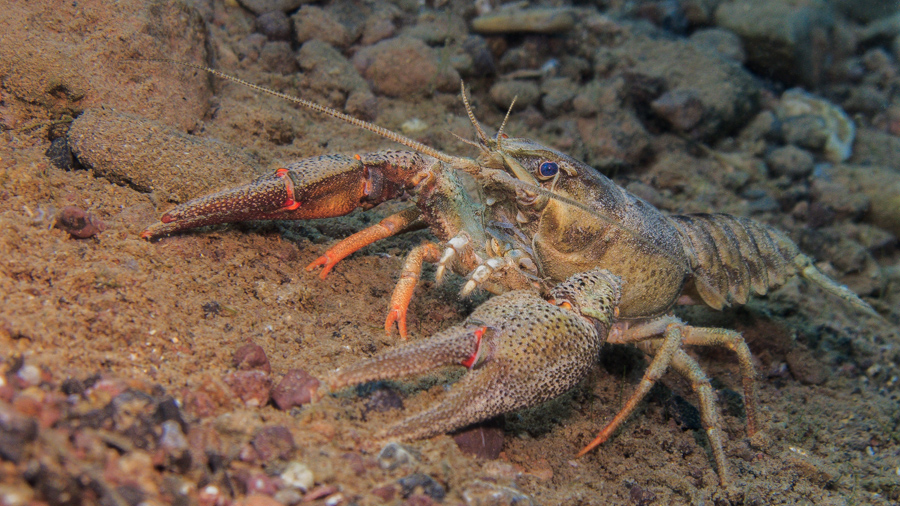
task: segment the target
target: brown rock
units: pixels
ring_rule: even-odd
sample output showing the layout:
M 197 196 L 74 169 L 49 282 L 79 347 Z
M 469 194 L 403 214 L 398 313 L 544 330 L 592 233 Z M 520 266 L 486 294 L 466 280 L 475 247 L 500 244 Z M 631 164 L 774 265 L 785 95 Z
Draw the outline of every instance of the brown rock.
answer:
M 317 39 L 337 48 L 346 49 L 353 41 L 353 36 L 343 25 L 336 20 L 326 11 L 316 6 L 304 5 L 298 12 L 291 17 L 294 25 L 295 37 L 298 44 L 302 44 L 310 40 Z
M 284 506 L 272 497 L 263 494 L 255 493 L 256 494 L 251 494 L 233 503 L 233 506 Z
M 85 112 L 73 122 L 68 134 L 68 141 L 73 153 L 83 165 L 90 167 L 93 176 L 105 178 L 115 183 L 129 186 L 141 192 L 160 191 L 169 201 L 182 202 L 215 189 L 241 184 L 258 171 L 255 161 L 240 150 L 215 141 L 187 135 L 162 123 L 105 109 L 93 109 Z
M 105 230 L 106 226 L 102 221 L 78 207 L 74 206 L 67 206 L 60 211 L 56 218 L 54 227 L 65 231 L 74 237 L 79 238 L 89 238 Z
M 688 132 L 698 124 L 703 117 L 704 109 L 702 103 L 694 90 L 688 89 L 676 89 L 665 93 L 651 103 L 651 109 L 668 122 L 677 130 L 683 132 Z
M 268 359 L 263 348 L 255 343 L 247 343 L 238 348 L 234 353 L 233 362 L 234 367 L 239 370 L 260 370 L 270 374 L 271 368 Z
M 288 410 L 294 407 L 301 406 L 308 403 L 314 399 L 320 384 L 319 380 L 312 376 L 303 369 L 296 368 L 289 370 L 283 378 L 272 391 L 272 399 L 277 406 L 283 410 Z
M 504 439 L 504 435 L 501 429 L 494 427 L 484 427 L 481 426 L 455 434 L 454 439 L 462 453 L 479 458 L 492 460 L 498 458 L 502 449 Z
M 386 502 L 393 500 L 396 495 L 397 491 L 396 487 L 392 485 L 383 485 L 385 486 L 378 487 L 372 490 L 372 494 Z
M 366 78 L 377 92 L 393 97 L 428 94 L 435 90 L 453 92 L 458 90 L 460 77 L 455 69 L 434 50 L 418 39 L 402 36 L 382 41 L 372 46 L 364 48 L 353 57 L 353 63 L 362 76 Z
M 256 370 L 250 371 L 238 371 L 230 373 L 225 377 L 224 381 L 241 400 L 249 407 L 256 407 L 265 405 L 268 401 L 272 386 L 272 381 L 268 374 L 262 371 Z
M 45 108 L 53 117 L 76 116 L 86 109 L 102 106 L 143 115 L 184 131 L 194 128 L 202 119 L 208 108 L 211 89 L 208 77 L 195 71 L 164 64 L 127 61 L 126 58 L 163 56 L 174 60 L 201 63 L 207 60 L 208 39 L 206 26 L 197 11 L 184 2 L 172 3 L 162 0 L 127 0 L 112 2 L 92 0 L 64 3 L 47 0 L 20 2 L 13 7 L 3 9 L 3 29 L 0 35 L 0 75 L 4 76 L 3 86 L 10 94 L 3 99 L 7 106 L 16 99 Z
M 789 369 L 793 377 L 798 381 L 807 385 L 821 385 L 827 380 L 828 374 L 822 364 L 818 361 L 805 349 L 794 349 L 787 354 L 785 358 Z
M 295 443 L 291 433 L 285 426 L 270 426 L 262 429 L 252 439 L 251 443 L 261 461 L 266 462 L 276 459 L 286 459 L 291 455 L 295 448 Z
M 187 389 L 182 390 L 182 400 L 185 411 L 191 415 L 198 418 L 206 418 L 215 414 L 217 405 L 206 392 Z

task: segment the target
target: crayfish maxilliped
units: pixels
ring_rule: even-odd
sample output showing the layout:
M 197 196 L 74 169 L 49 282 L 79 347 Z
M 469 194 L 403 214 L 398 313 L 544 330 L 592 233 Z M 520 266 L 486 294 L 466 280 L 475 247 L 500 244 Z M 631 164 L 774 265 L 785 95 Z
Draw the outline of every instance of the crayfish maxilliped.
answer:
M 438 434 L 554 398 L 580 382 L 596 363 L 603 342 L 635 344 L 652 359 L 640 383 L 618 414 L 583 451 L 582 455 L 610 437 L 669 367 L 688 378 L 700 399 L 700 409 L 722 485 L 730 482 L 718 412 L 710 382 L 696 361 L 682 349 L 684 345 L 725 347 L 737 354 L 740 365 L 749 434 L 760 430 L 756 404 L 754 367 L 750 351 L 739 333 L 728 329 L 691 327 L 670 314 L 677 304 L 701 304 L 717 309 L 746 302 L 751 294 L 762 295 L 798 274 L 866 312 L 873 309 L 846 288 L 827 277 L 781 232 L 752 220 L 721 214 L 666 215 L 590 167 L 565 154 L 526 139 L 508 138 L 501 127 L 496 137 L 488 137 L 476 121 L 463 90 L 462 97 L 477 134 L 477 158 L 450 156 L 406 137 L 305 100 L 274 92 L 204 67 L 180 63 L 273 94 L 376 133 L 414 150 L 351 155 L 328 155 L 300 160 L 248 184 L 180 204 L 141 234 L 148 239 L 201 226 L 252 220 L 282 220 L 336 217 L 409 194 L 415 196 L 415 204 L 335 244 L 307 267 L 325 277 L 340 260 L 370 243 L 427 226 L 438 240 L 425 242 L 410 250 L 391 300 L 384 328 L 390 333 L 395 322 L 402 338 L 406 338 L 406 313 L 425 262 L 437 264 L 437 281 L 449 270 L 466 278 L 462 296 L 480 287 L 498 295 L 479 307 L 462 323 L 427 339 L 396 347 L 369 360 L 338 370 L 326 381 L 332 390 L 370 381 L 421 374 L 444 365 L 462 365 L 471 370 L 439 404 L 382 432 L 384 438 L 418 439 Z M 481 200 L 468 195 L 458 175 L 470 174 L 480 187 Z

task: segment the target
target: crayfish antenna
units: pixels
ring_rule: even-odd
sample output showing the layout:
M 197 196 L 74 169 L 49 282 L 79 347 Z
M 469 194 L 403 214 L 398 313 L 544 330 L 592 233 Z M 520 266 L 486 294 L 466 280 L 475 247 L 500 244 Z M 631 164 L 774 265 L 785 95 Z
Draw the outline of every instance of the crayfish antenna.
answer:
M 465 88 L 464 81 L 460 80 L 461 88 L 461 95 L 465 108 L 467 114 L 478 135 L 479 140 L 481 144 L 480 148 L 484 149 L 488 146 L 489 140 L 487 136 L 477 120 L 471 107 Z
M 327 106 L 322 105 L 309 100 L 279 92 L 247 81 L 206 66 L 181 61 L 162 58 L 125 58 L 126 61 L 164 63 L 197 69 L 244 86 L 256 91 L 283 99 L 309 109 L 332 117 L 368 131 L 418 152 L 449 164 L 456 168 L 469 172 L 473 171 L 476 164 L 473 160 L 449 155 L 408 137 L 388 129 L 354 117 Z

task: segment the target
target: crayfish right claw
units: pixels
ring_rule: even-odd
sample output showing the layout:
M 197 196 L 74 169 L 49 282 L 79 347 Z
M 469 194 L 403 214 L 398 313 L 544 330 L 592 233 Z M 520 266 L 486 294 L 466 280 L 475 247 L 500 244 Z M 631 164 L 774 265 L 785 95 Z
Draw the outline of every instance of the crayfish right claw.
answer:
M 376 380 L 394 379 L 426 373 L 443 366 L 462 365 L 470 370 L 439 404 L 404 420 L 380 433 L 378 438 L 420 439 L 451 431 L 501 414 L 536 405 L 559 395 L 573 387 L 586 376 L 594 364 L 609 326 L 598 325 L 572 310 L 546 301 L 535 292 L 520 290 L 496 296 L 477 308 L 465 322 L 427 339 L 397 347 L 334 374 L 328 382 L 332 390 Z M 611 321 L 618 294 L 618 285 L 612 284 L 597 288 L 608 291 L 611 302 L 607 322 Z

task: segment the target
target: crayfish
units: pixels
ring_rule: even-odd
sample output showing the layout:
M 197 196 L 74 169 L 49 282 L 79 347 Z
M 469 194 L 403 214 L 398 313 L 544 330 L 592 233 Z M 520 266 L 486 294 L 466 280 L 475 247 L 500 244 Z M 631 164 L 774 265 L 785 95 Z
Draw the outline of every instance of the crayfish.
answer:
M 427 339 L 396 347 L 368 360 L 335 372 L 327 381 L 332 390 L 370 381 L 420 374 L 440 366 L 461 365 L 471 370 L 439 404 L 384 431 L 382 437 L 412 439 L 428 437 L 551 399 L 578 384 L 595 365 L 603 343 L 633 343 L 653 358 L 642 380 L 618 414 L 582 452 L 587 452 L 609 438 L 670 366 L 689 379 L 700 400 L 700 409 L 722 485 L 730 481 L 713 389 L 698 363 L 683 350 L 684 345 L 727 347 L 739 357 L 749 434 L 761 430 L 756 408 L 755 375 L 750 351 L 739 333 L 728 329 L 691 327 L 670 314 L 676 304 L 703 304 L 715 309 L 746 302 L 751 294 L 762 295 L 798 274 L 864 311 L 873 311 L 864 301 L 820 272 L 786 235 L 759 222 L 723 214 L 666 215 L 577 159 L 527 139 L 507 138 L 501 126 L 496 136 L 488 137 L 475 119 L 463 88 L 462 98 L 477 133 L 477 157 L 450 156 L 414 140 L 315 103 L 268 90 L 205 67 L 173 62 L 193 67 L 291 101 L 371 131 L 411 149 L 349 156 L 327 155 L 297 161 L 245 185 L 189 201 L 169 211 L 141 234 L 146 239 L 207 225 L 254 220 L 280 220 L 336 217 L 410 194 L 415 204 L 333 245 L 307 267 L 325 277 L 340 260 L 374 241 L 428 226 L 436 239 L 414 247 L 407 257 L 389 305 L 385 328 L 389 333 L 396 322 L 401 337 L 406 338 L 406 312 L 425 262 L 437 264 L 437 281 L 449 270 L 467 278 L 461 290 L 464 297 L 479 287 L 497 295 L 475 310 L 464 322 Z M 481 187 L 481 200 L 466 192 L 458 173 L 469 173 Z

